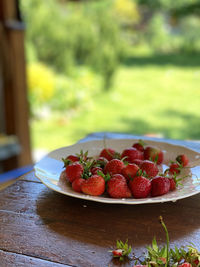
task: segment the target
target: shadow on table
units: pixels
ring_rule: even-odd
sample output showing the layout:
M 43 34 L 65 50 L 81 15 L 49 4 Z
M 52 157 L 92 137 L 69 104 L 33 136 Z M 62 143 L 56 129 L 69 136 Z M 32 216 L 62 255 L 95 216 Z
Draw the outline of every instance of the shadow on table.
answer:
M 158 242 L 162 243 L 165 242 L 165 234 L 158 219 L 161 214 L 168 228 L 171 244 L 184 245 L 193 241 L 188 239 L 189 235 L 194 236 L 194 231 L 199 228 L 199 221 L 196 217 L 194 220 L 194 213 L 199 218 L 198 211 L 200 207 L 198 196 L 194 196 L 183 200 L 180 200 L 175 203 L 169 202 L 165 203 L 138 205 L 105 204 L 77 199 L 53 192 L 46 189 L 40 195 L 37 202 L 37 213 L 41 219 L 41 223 L 48 226 L 48 228 L 60 235 L 76 240 L 80 242 L 92 244 L 104 247 L 111 247 L 115 245 L 117 239 L 124 241 L 128 239 L 130 244 L 137 248 L 151 243 L 154 236 L 156 236 Z

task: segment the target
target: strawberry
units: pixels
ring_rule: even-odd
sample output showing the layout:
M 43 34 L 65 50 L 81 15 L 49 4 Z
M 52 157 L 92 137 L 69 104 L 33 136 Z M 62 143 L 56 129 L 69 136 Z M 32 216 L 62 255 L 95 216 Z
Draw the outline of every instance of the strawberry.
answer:
M 172 174 L 179 174 L 181 172 L 182 166 L 178 163 L 171 163 L 169 167 L 169 173 Z
M 111 160 L 106 164 L 105 169 L 105 173 L 108 173 L 112 175 L 115 174 L 120 174 L 125 165 L 124 165 L 123 161 L 122 161 L 118 159 L 113 159 Z
M 82 184 L 85 180 L 82 178 L 75 178 L 77 179 L 73 180 L 72 185 L 73 190 L 77 192 L 82 192 L 81 187 Z
M 102 172 L 103 174 L 103 169 L 100 167 L 92 167 L 91 170 L 90 170 L 93 175 L 96 174 L 98 174 L 98 172 Z
M 104 157 L 98 157 L 96 161 L 96 165 L 102 168 L 103 170 L 105 166 L 108 162 L 108 160 Z
M 145 172 L 146 175 L 150 178 L 154 177 L 158 174 L 159 170 L 157 166 L 154 162 L 147 160 L 145 160 L 142 162 L 140 167 L 143 172 Z
M 185 262 L 180 265 L 177 266 L 179 267 L 192 267 L 192 265 L 190 263 L 186 262 Z
M 143 176 L 136 176 L 133 180 L 129 182 L 129 188 L 130 188 L 132 193 L 135 198 L 145 198 L 150 194 L 151 190 L 151 184 L 150 180 L 146 178 Z
M 74 162 L 78 162 L 79 161 L 79 157 L 74 155 L 69 155 L 65 158 L 62 158 L 63 163 L 64 161 L 64 166 L 66 167 Z
M 79 161 L 79 157 L 75 155 L 70 155 L 66 157 L 66 160 L 71 160 L 69 161 L 74 162 Z
M 144 147 L 145 143 L 141 140 L 139 140 L 139 142 L 133 144 L 132 147 L 133 147 L 142 152 L 144 151 Z
M 192 264 L 192 265 L 197 267 L 198 265 L 199 267 L 200 260 L 198 258 L 194 260 Z
M 164 158 L 162 150 L 158 149 L 160 148 L 152 147 L 149 146 L 145 148 L 144 153 L 144 158 L 148 160 L 154 161 L 155 162 L 159 165 L 160 164 L 163 162 L 163 156 Z
M 182 154 L 180 156 L 179 154 L 176 158 L 176 161 L 184 167 L 188 165 L 189 161 L 189 160 L 186 155 Z
M 77 162 L 75 162 L 71 164 L 66 167 L 66 178 L 71 182 L 73 182 L 75 179 L 80 178 L 81 178 L 84 170 L 83 166 L 79 163 Z
M 122 257 L 123 253 L 123 250 L 121 249 L 116 249 L 112 251 L 114 257 Z
M 133 160 L 132 164 L 133 163 L 139 166 L 140 167 L 143 161 L 144 160 L 138 159 L 137 159 Z
M 151 188 L 152 186 L 151 193 L 152 197 L 160 196 L 165 194 L 169 192 L 170 188 L 170 182 L 168 178 L 166 177 L 160 176 L 156 176 L 158 177 L 153 178 L 151 182 Z
M 115 157 L 117 153 L 114 149 L 110 148 L 104 148 L 100 153 L 100 155 L 98 156 L 103 157 L 105 158 L 109 161 L 114 158 L 115 158 Z
M 135 148 L 131 147 L 131 148 L 124 149 L 121 155 L 122 160 L 124 158 L 126 158 L 124 159 L 130 163 L 133 163 L 134 160 L 137 159 L 143 160 L 143 153 Z
M 176 188 L 176 183 L 174 179 L 172 178 L 168 178 L 170 182 L 170 191 L 174 191 Z
M 138 172 L 139 168 L 136 164 L 130 163 L 129 164 L 125 166 L 122 170 L 122 175 L 128 180 L 130 180 L 130 178 L 134 178 L 132 177 L 136 176 L 137 172 Z
M 128 245 L 127 240 L 124 244 L 122 241 L 118 240 L 117 241 L 117 245 L 116 243 L 117 248 L 109 252 L 112 252 L 113 256 L 113 257 L 118 258 L 119 258 L 120 261 L 122 261 L 126 258 L 124 257 L 128 257 L 132 250 L 132 247 Z
M 90 177 L 81 184 L 81 191 L 86 194 L 94 196 L 99 196 L 103 194 L 105 190 L 105 181 L 103 177 L 95 174 Z
M 125 177 L 120 174 L 116 174 L 111 177 L 111 178 L 107 183 L 107 191 L 110 196 L 110 197 L 115 198 L 127 198 L 131 197 L 131 192 L 127 185 Z

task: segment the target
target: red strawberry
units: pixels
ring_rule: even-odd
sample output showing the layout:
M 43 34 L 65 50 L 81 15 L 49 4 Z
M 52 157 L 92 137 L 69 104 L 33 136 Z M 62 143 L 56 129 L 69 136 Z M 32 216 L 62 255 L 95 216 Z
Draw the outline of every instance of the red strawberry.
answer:
M 72 187 L 74 191 L 79 192 L 83 191 L 81 189 L 82 182 L 83 183 L 85 180 L 83 178 L 76 178 L 72 183 Z
M 96 161 L 96 164 L 103 169 L 104 169 L 105 165 L 109 162 L 108 161 L 105 157 L 98 157 Z
M 135 148 L 131 147 L 132 148 L 128 148 L 124 150 L 123 151 L 121 155 L 121 158 L 126 158 L 124 159 L 130 163 L 133 163 L 134 160 L 137 159 L 143 160 L 143 153 Z
M 121 160 L 117 159 L 113 159 L 107 163 L 105 167 L 105 173 L 108 173 L 112 175 L 115 174 L 120 174 L 125 165 L 124 164 Z
M 176 161 L 182 165 L 184 167 L 188 165 L 189 161 L 189 160 L 186 155 L 182 154 L 183 155 L 179 155 L 176 157 Z
M 112 251 L 113 255 L 113 256 L 117 257 L 121 257 L 123 254 L 123 250 L 121 249 L 116 249 Z
M 144 160 L 141 164 L 140 168 L 141 168 L 142 171 L 146 173 L 146 175 L 150 178 L 154 177 L 158 174 L 159 170 L 157 166 L 154 162 L 148 160 Z
M 75 155 L 70 155 L 66 157 L 66 160 L 68 160 L 72 162 L 76 162 L 79 161 L 79 157 Z
M 169 173 L 172 174 L 179 174 L 181 171 L 181 165 L 178 163 L 172 163 L 169 168 Z
M 94 174 L 98 174 L 98 172 L 102 172 L 103 174 L 103 169 L 100 167 L 93 167 L 92 169 L 91 167 L 91 172 L 94 176 Z
M 144 157 L 145 159 L 153 161 L 157 163 L 157 164 L 161 164 L 163 161 L 163 156 L 164 158 L 162 150 L 158 149 L 160 148 L 152 147 L 149 146 L 145 148 L 144 153 Z
M 144 147 L 145 143 L 141 140 L 139 140 L 139 142 L 133 144 L 132 147 L 133 147 L 142 152 L 144 151 Z
M 105 158 L 109 161 L 114 158 L 115 158 L 115 156 L 117 153 L 114 149 L 110 148 L 104 148 L 100 153 L 100 157 L 104 157 Z
M 131 180 L 129 179 L 134 177 L 135 175 L 136 177 L 137 171 L 138 173 L 139 168 L 136 164 L 129 163 L 129 164 L 125 166 L 122 170 L 122 174 L 127 180 Z
M 151 195 L 154 197 L 163 195 L 169 192 L 170 188 L 170 182 L 168 178 L 166 177 L 160 176 L 156 176 L 158 177 L 153 178 L 151 182 L 152 189 L 151 190 Z
M 72 182 L 76 179 L 79 178 L 81 178 L 84 170 L 83 166 L 79 163 L 77 162 L 75 162 L 71 164 L 66 167 L 66 176 L 69 181 Z
M 99 196 L 103 194 L 105 190 L 105 181 L 103 177 L 99 175 L 92 175 L 92 176 L 83 182 L 81 186 L 81 189 L 83 193 L 94 196 Z
M 129 182 L 129 186 L 134 197 L 137 198 L 145 198 L 150 194 L 151 190 L 151 184 L 150 180 L 142 176 L 136 176 L 133 180 Z
M 110 196 L 110 197 L 115 198 L 127 198 L 131 197 L 131 192 L 127 185 L 125 177 L 120 174 L 116 174 L 111 177 L 111 178 L 107 183 L 107 191 Z
M 192 265 L 190 263 L 186 262 L 185 262 L 180 265 L 177 266 L 179 267 L 192 267 Z
M 144 160 L 138 159 L 136 159 L 132 162 L 135 164 L 139 166 L 140 167 L 143 161 Z
M 168 178 L 170 182 L 170 191 L 174 191 L 176 188 L 176 183 L 174 179 L 172 178 Z
M 192 264 L 192 265 L 197 267 L 197 265 L 198 267 L 200 262 L 199 259 L 198 258 L 194 260 Z M 198 256 L 197 255 L 197 257 L 198 257 Z

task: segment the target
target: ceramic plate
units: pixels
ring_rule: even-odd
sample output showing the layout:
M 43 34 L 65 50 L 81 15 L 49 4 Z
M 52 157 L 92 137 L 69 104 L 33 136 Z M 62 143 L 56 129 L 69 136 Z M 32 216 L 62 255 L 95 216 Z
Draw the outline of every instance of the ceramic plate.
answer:
M 113 147 L 116 151 L 121 152 L 126 148 L 130 147 L 134 143 L 138 141 L 137 139 L 108 139 L 106 140 L 99 140 L 76 144 L 68 147 L 64 147 L 53 151 L 37 163 L 34 167 L 36 175 L 44 185 L 53 190 L 72 197 L 93 201 L 114 204 L 135 204 L 156 203 L 160 203 L 170 201 L 176 201 L 196 194 L 200 192 L 200 154 L 192 150 L 182 146 L 177 146 L 168 143 L 144 140 L 146 144 L 158 147 L 164 151 L 164 165 L 168 165 L 170 161 L 175 159 L 178 154 L 185 154 L 188 156 L 190 163 L 189 168 L 185 168 L 185 171 L 180 174 L 186 176 L 181 186 L 177 189 L 162 196 L 158 197 L 139 199 L 129 198 L 131 199 L 115 199 L 103 196 L 90 196 L 73 191 L 70 185 L 61 179 L 60 178 L 61 173 L 63 170 L 63 163 L 61 159 L 66 157 L 67 155 L 72 154 L 80 153 L 80 150 L 87 151 L 89 156 L 97 156 L 106 144 L 106 147 Z

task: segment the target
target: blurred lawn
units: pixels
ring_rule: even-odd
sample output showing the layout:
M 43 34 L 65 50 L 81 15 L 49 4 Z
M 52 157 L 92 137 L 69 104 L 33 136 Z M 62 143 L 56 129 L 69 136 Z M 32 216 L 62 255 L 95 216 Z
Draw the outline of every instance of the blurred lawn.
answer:
M 123 65 L 119 68 L 115 78 L 113 88 L 108 92 L 102 92 L 99 96 L 95 98 L 93 103 L 70 119 L 54 117 L 50 119 L 33 121 L 31 124 L 31 128 L 33 148 L 43 148 L 49 150 L 55 149 L 62 146 L 66 146 L 74 143 L 89 133 L 97 131 L 102 131 L 123 132 L 135 134 L 144 134 L 151 133 L 160 134 L 167 138 L 184 139 L 200 139 L 200 68 L 198 60 L 199 55 L 182 55 L 158 56 L 148 56 L 132 57 Z

